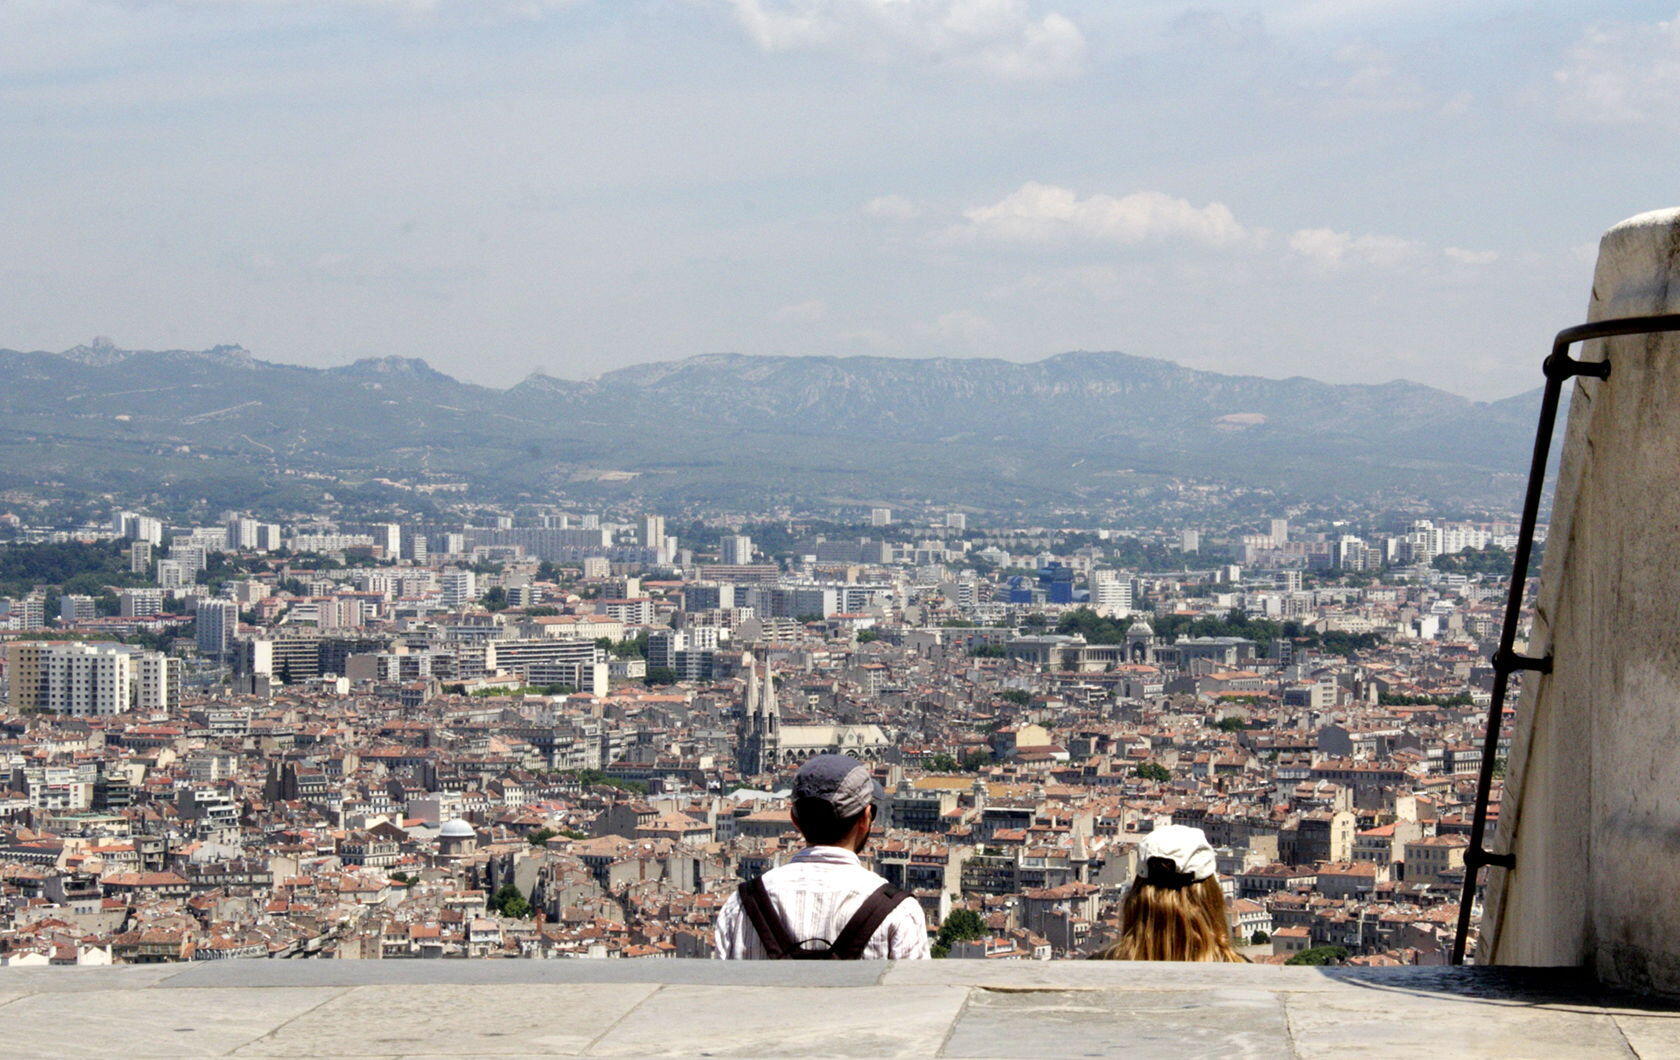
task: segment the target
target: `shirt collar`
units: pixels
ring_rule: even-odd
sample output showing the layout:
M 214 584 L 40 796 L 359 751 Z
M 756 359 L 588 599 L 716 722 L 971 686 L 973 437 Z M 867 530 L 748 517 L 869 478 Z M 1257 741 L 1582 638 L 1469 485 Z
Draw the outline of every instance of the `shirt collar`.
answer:
M 793 856 L 792 862 L 856 866 L 861 868 L 861 862 L 857 854 L 846 848 L 828 845 L 813 845 L 803 849 Z

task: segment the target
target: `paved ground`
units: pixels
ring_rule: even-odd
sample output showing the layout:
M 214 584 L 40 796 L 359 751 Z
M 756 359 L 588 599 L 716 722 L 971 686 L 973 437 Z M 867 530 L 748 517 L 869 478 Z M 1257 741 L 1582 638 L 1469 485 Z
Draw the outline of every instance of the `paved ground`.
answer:
M 1566 972 L 1483 969 L 1371 970 L 1104 963 L 733 964 L 699 961 L 501 961 L 237 961 L 148 967 L 0 969 L 0 1056 L 83 1056 L 420 1057 L 574 1055 L 1077 1057 L 1110 1055 L 1204 1057 L 1680 1057 L 1680 1008 L 1601 993 Z

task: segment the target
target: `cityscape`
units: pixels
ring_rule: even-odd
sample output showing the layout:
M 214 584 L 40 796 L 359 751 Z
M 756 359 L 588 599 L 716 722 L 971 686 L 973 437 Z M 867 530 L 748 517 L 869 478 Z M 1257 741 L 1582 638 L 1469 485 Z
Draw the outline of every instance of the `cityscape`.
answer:
M 1680 20 L 1672 0 L 1428 3 L 1417 0 L 18 0 L 0 3 L 0 1025 L 0 1058 L 707 1056 L 1680 1058 L 1680 474 Z
M 1374 515 L 1157 530 L 1018 526 L 952 507 L 720 514 L 708 519 L 541 504 L 500 510 L 461 498 L 424 519 L 266 518 L 229 510 L 208 526 L 118 507 L 102 523 L 53 528 L 6 516 L 0 558 L 6 692 L 0 782 L 1 962 L 10 965 L 174 962 L 240 957 L 423 958 L 708 957 L 715 914 L 736 885 L 784 862 L 803 846 L 789 818 L 787 785 L 801 760 L 830 751 L 861 758 L 885 790 L 865 863 L 921 903 L 941 957 L 1034 960 L 1085 956 L 1113 942 L 1142 836 L 1169 822 L 1203 828 L 1215 846 L 1233 937 L 1252 962 L 1438 966 L 1450 955 L 1515 523 Z

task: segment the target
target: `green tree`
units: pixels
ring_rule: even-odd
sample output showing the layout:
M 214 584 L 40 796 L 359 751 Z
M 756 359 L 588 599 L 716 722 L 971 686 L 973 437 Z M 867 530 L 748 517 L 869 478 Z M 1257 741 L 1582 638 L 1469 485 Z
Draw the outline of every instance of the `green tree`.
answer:
M 580 770 L 562 771 L 559 775 L 573 779 L 583 786 L 607 786 L 637 794 L 646 794 L 648 790 L 647 784 L 640 781 L 629 781 L 609 776 L 597 769 L 584 769 Z
M 1031 695 L 1024 690 L 1016 689 L 1010 689 L 1000 693 L 999 698 L 1022 707 L 1031 704 Z
M 1471 549 L 1452 554 L 1438 555 L 1432 561 L 1433 568 L 1444 572 L 1491 575 L 1508 578 L 1514 569 L 1514 554 L 1502 547 L 1490 545 L 1482 549 Z M 1535 558 L 1531 558 L 1530 571 L 1536 569 L 1536 560 L 1543 549 L 1537 545 Z
M 1444 696 L 1417 695 L 1384 692 L 1379 694 L 1378 701 L 1380 705 L 1423 705 L 1468 706 L 1474 702 L 1470 692 L 1465 692 Z
M 856 635 L 856 642 L 861 644 L 874 642 L 880 640 L 880 633 L 872 628 L 866 628 L 858 631 Z
M 556 830 L 544 827 L 533 831 L 527 836 L 528 841 L 531 846 L 540 848 L 546 845 L 548 840 L 561 834 Z
M 1228 717 L 1219 720 L 1213 724 L 1214 728 L 1224 732 L 1231 733 L 1242 731 L 1246 728 L 1246 724 L 1240 717 Z
M 986 935 L 986 927 L 981 917 L 974 911 L 964 908 L 957 908 L 951 912 L 940 926 L 933 945 L 935 956 L 942 957 L 947 955 L 952 944 L 956 942 L 981 938 Z
M 0 548 L 0 595 L 24 596 L 38 586 L 59 586 L 64 593 L 99 596 L 109 588 L 147 585 L 147 579 L 129 572 L 126 542 L 101 541 L 92 543 L 75 542 L 12 544 Z
M 650 634 L 645 630 L 632 637 L 616 642 L 606 637 L 598 638 L 595 642 L 596 646 L 618 658 L 646 658 Z
M 1155 762 L 1146 762 L 1134 767 L 1133 775 L 1152 782 L 1163 783 L 1171 782 L 1172 777 L 1171 772 L 1165 767 Z
M 1008 658 L 1008 651 L 1003 645 L 991 643 L 981 643 L 973 646 L 970 650 L 969 655 L 976 658 Z
M 643 680 L 645 684 L 651 687 L 675 684 L 678 680 L 678 676 L 675 671 L 667 667 L 648 667 Z
M 1252 935 L 1250 941 L 1251 945 L 1262 945 L 1270 942 L 1270 937 L 1268 933 L 1262 930 L 1256 930 Z
M 527 898 L 511 881 L 499 888 L 487 902 L 487 907 L 490 911 L 505 917 L 522 919 L 531 917 L 533 911 Z
M 1284 964 L 1318 966 L 1345 964 L 1350 952 L 1345 948 L 1338 946 L 1321 946 L 1304 950 L 1288 958 Z
M 508 596 L 505 588 L 501 586 L 495 586 L 488 590 L 481 599 L 485 607 L 491 611 L 502 611 L 508 607 Z

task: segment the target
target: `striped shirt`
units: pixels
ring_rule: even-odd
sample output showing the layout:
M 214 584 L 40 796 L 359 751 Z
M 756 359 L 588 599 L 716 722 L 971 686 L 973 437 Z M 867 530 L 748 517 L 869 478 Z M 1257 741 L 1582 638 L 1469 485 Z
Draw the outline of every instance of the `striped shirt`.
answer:
M 787 863 L 765 874 L 763 880 L 772 905 L 794 939 L 834 941 L 866 897 L 889 881 L 863 867 L 855 852 L 836 846 L 811 846 L 799 852 Z M 901 903 L 876 930 L 863 954 L 863 959 L 927 959 L 931 953 L 923 910 L 914 898 Z M 736 894 L 730 897 L 718 916 L 714 936 L 716 956 L 723 959 L 766 959 L 766 953 Z

